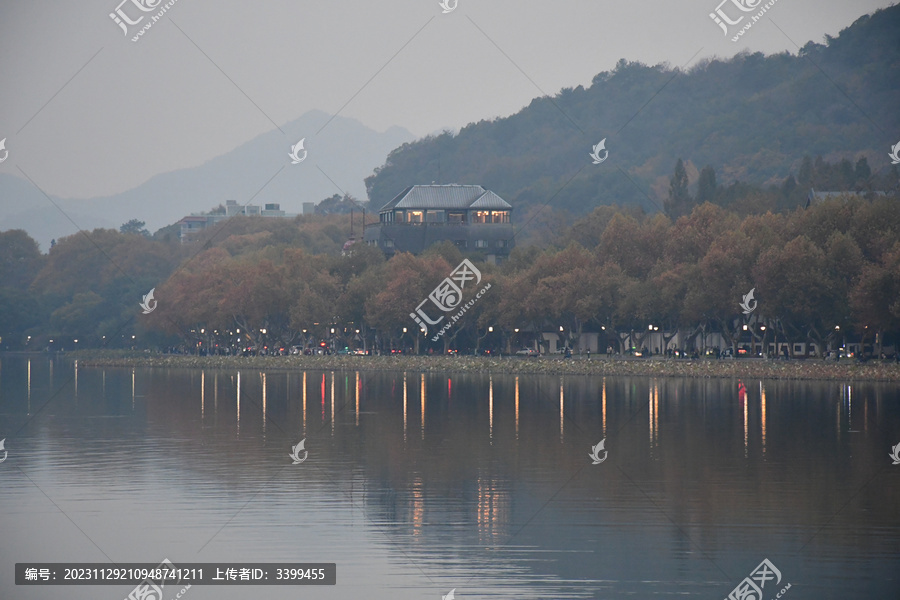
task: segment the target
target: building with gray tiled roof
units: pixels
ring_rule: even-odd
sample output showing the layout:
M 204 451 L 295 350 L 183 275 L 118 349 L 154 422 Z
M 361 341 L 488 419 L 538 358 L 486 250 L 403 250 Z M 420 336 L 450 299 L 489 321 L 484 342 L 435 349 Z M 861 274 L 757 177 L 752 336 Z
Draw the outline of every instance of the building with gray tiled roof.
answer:
M 376 245 L 389 256 L 397 252 L 419 253 L 436 242 L 451 241 L 465 253 L 483 252 L 487 261 L 497 262 L 507 257 L 514 244 L 514 232 L 511 218 L 513 207 L 493 192 L 478 185 L 453 185 L 415 185 L 407 188 L 382 207 L 379 212 L 379 223 L 366 226 L 364 239 L 367 244 Z

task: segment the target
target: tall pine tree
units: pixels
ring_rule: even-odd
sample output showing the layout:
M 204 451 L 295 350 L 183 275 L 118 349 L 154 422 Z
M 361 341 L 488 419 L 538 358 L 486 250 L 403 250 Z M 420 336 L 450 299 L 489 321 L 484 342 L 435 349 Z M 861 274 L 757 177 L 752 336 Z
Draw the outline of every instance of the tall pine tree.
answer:
M 692 199 L 688 190 L 688 177 L 682 160 L 680 157 L 676 164 L 674 174 L 670 181 L 669 193 L 664 205 L 667 215 L 674 220 L 689 213 L 692 205 Z

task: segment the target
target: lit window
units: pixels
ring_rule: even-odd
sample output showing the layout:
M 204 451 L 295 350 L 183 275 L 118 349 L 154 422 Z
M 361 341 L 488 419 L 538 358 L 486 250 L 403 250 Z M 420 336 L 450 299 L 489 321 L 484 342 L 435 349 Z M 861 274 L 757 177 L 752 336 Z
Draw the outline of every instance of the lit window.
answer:
M 425 211 L 419 210 L 413 210 L 411 211 L 407 211 L 407 217 L 409 223 L 423 223 L 423 212 Z
M 476 240 L 475 243 L 475 247 L 478 248 L 485 248 L 488 246 L 488 242 L 485 240 Z
M 486 223 L 490 222 L 490 211 L 474 211 L 473 222 L 475 223 Z

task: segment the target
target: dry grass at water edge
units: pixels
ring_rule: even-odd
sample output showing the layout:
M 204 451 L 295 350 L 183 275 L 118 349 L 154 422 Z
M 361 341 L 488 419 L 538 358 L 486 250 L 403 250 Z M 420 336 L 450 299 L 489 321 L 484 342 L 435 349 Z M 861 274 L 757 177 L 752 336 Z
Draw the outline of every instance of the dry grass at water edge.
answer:
M 66 355 L 79 360 L 79 365 L 97 367 L 124 367 L 280 370 L 336 370 L 494 373 L 523 374 L 541 374 L 620 375 L 661 377 L 744 378 L 792 380 L 900 381 L 900 365 L 893 362 L 870 361 L 865 363 L 847 361 L 835 362 L 812 359 L 787 361 L 751 359 L 726 360 L 610 359 L 604 357 L 563 359 L 554 357 L 527 358 L 513 357 L 435 356 L 394 355 L 390 356 L 287 356 L 251 357 L 172 355 L 102 351 L 84 351 Z

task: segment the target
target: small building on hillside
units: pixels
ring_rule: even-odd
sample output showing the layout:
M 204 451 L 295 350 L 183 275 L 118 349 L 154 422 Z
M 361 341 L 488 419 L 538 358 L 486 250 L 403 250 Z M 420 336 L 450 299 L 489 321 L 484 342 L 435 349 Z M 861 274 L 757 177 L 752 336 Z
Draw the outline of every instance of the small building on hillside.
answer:
M 219 222 L 238 215 L 283 218 L 293 218 L 298 215 L 287 213 L 280 209 L 280 204 L 276 203 L 265 204 L 264 207 L 249 204 L 245 205 L 239 205 L 236 200 L 227 200 L 225 206 L 216 211 L 205 213 L 195 213 L 182 219 L 177 224 L 181 226 L 180 239 L 183 244 L 194 240 L 197 234 L 209 227 Z
M 415 185 L 407 188 L 380 209 L 379 222 L 366 227 L 364 237 L 366 244 L 378 246 L 388 257 L 397 252 L 420 253 L 435 243 L 451 241 L 465 253 L 483 252 L 487 261 L 497 263 L 506 258 L 514 245 L 514 232 L 512 222 L 512 206 L 493 192 L 478 185 Z
M 885 191 L 860 192 L 852 191 L 817 191 L 811 188 L 807 196 L 806 206 L 808 206 L 837 198 L 846 198 L 850 199 L 863 198 L 870 196 L 887 196 Z

